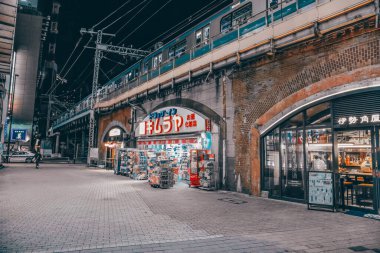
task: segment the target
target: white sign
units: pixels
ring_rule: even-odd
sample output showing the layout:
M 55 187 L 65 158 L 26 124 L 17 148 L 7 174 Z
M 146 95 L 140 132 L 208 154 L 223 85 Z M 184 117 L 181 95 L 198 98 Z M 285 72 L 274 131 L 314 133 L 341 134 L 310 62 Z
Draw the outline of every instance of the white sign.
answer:
M 120 136 L 121 134 L 121 130 L 118 128 L 114 128 L 110 130 L 109 133 L 109 137 Z
M 90 158 L 97 159 L 99 158 L 99 153 L 98 148 L 91 148 L 90 151 Z
M 178 133 L 185 133 L 205 131 L 206 129 L 206 121 L 203 117 L 192 111 L 184 108 L 176 107 L 166 107 L 151 113 L 138 125 L 138 129 L 136 129 L 136 136 L 150 136 L 171 134 Z
M 363 124 L 376 123 L 380 123 L 380 114 L 375 114 L 371 115 L 364 115 L 360 117 L 359 117 L 354 116 L 342 117 L 338 119 L 338 124 L 340 125 L 344 125 L 349 124 L 347 125 Z
M 315 204 L 320 205 L 333 206 L 333 182 L 332 173 L 320 172 L 309 172 L 309 204 Z

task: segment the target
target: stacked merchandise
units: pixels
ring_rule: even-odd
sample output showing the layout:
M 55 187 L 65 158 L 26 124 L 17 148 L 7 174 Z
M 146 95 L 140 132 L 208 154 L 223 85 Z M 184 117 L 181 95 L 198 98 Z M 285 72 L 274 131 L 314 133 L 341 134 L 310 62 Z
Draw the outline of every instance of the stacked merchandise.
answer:
M 212 188 L 212 181 L 214 170 L 214 162 L 212 161 L 205 161 L 199 173 L 200 179 L 200 183 L 202 188 Z
M 148 178 L 149 184 L 152 186 L 150 187 L 154 187 L 156 188 L 160 186 L 160 168 L 157 166 L 155 167 L 151 170 L 150 169 L 149 176 L 149 180 Z
M 148 166 L 147 155 L 147 151 L 141 150 L 136 150 L 134 153 L 134 157 L 135 157 L 134 161 L 133 170 L 131 174 L 131 178 L 138 180 L 144 180 L 148 179 Z
M 118 158 L 117 159 L 117 166 L 115 166 L 115 174 L 120 174 L 125 176 L 129 176 L 129 174 L 133 166 L 134 162 L 134 160 L 133 149 L 118 149 L 117 154 Z
M 154 168 L 150 174 L 149 181 L 150 185 L 157 188 L 158 187 L 165 189 L 172 187 L 173 187 L 174 183 L 174 181 L 172 169 L 170 166 L 170 162 L 167 160 L 161 160 L 159 163 L 160 165 Z
M 186 157 L 181 160 L 179 171 L 179 179 L 177 180 L 187 181 L 185 182 L 189 183 L 190 177 L 189 173 L 190 161 L 190 160 Z
M 127 160 L 125 168 L 121 169 L 121 173 L 126 176 L 130 176 L 134 166 L 136 157 L 135 156 L 135 150 L 127 149 Z
M 124 150 L 119 150 L 119 166 L 118 170 L 115 170 L 115 174 L 120 175 L 118 174 L 123 174 L 123 171 L 126 171 L 126 169 L 128 165 L 128 159 L 127 152 L 122 151 Z

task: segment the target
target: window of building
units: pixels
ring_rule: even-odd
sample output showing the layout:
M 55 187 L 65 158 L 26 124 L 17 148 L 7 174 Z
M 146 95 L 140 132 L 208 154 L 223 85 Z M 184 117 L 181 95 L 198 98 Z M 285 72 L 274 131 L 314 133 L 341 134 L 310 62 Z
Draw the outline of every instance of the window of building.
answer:
M 204 44 L 208 44 L 210 37 L 210 27 L 209 25 L 204 27 L 203 28 L 198 30 L 195 34 L 196 42 L 196 46 L 199 46 Z
M 281 196 L 280 181 L 280 148 L 279 127 L 267 135 L 264 139 L 264 160 L 263 183 L 263 189 L 269 191 L 272 196 Z
M 331 125 L 331 106 L 330 102 L 328 102 L 313 107 L 306 110 L 306 126 L 312 125 L 315 126 L 325 126 L 330 127 Z
M 56 2 L 53 3 L 52 14 L 59 14 L 60 4 Z
M 271 195 L 300 200 L 304 199 L 306 187 L 307 171 L 333 171 L 333 132 L 331 126 L 331 102 L 326 102 L 307 109 L 293 116 L 282 123 L 263 138 L 263 176 L 262 180 L 263 184 L 263 189 L 269 191 Z
M 235 27 L 243 24 L 247 22 L 248 20 L 252 15 L 252 4 L 250 3 L 225 16 L 221 19 L 221 32 L 227 32 L 231 30 Z
M 305 147 L 306 151 L 306 159 L 307 161 L 306 166 L 308 171 L 332 171 L 332 133 L 331 129 L 316 128 L 318 129 L 306 129 L 306 143 Z
M 54 33 L 58 32 L 58 23 L 56 22 L 52 22 L 51 25 L 51 32 L 55 32 Z
M 54 54 L 55 52 L 56 44 L 54 44 L 50 43 L 49 46 L 49 53 Z

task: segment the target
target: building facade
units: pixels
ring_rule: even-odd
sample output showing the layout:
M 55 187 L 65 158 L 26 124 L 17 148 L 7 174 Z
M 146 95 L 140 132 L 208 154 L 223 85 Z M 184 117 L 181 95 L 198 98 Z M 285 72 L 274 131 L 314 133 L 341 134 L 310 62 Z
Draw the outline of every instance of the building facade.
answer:
M 11 1 L 0 1 L 0 24 L 1 28 L 0 49 L 0 114 L 0 139 L 1 145 L 0 152 L 2 153 L 4 149 L 4 141 L 5 143 L 4 133 L 6 130 L 7 121 L 9 104 L 9 100 L 13 83 L 14 77 L 14 41 L 16 25 L 17 9 L 17 0 Z
M 341 208 L 362 208 L 377 212 L 379 207 L 379 169 L 376 162 L 380 156 L 378 149 L 379 110 L 378 106 L 380 46 L 378 1 L 288 1 L 271 6 L 269 0 L 265 12 L 249 13 L 249 3 L 238 1 L 212 21 L 207 20 L 185 34 L 189 43 L 198 38 L 199 31 L 206 34 L 207 22 L 211 22 L 210 26 L 212 39 L 203 41 L 201 46 L 188 49 L 182 47 L 181 37 L 175 40 L 180 47 L 164 47 L 143 60 L 144 68 L 133 66 L 98 93 L 96 108 L 102 127 L 98 133 L 99 159 L 112 159 L 112 151 L 103 151 L 121 145 L 142 149 L 165 149 L 171 152 L 193 148 L 207 151 L 215 160 L 215 174 L 216 188 L 248 193 L 253 195 L 314 204 L 324 207 Z M 54 126 L 58 131 L 91 113 L 84 110 L 87 101 L 82 101 L 72 112 L 62 117 Z M 237 13 L 248 13 L 235 28 L 233 19 Z M 115 132 L 127 138 L 110 138 Z M 215 22 L 220 25 L 219 33 L 215 35 Z M 115 120 L 102 121 L 111 115 Z M 164 61 L 167 49 L 169 61 Z M 320 191 L 327 195 L 312 195 Z M 155 58 L 160 64 L 155 68 Z

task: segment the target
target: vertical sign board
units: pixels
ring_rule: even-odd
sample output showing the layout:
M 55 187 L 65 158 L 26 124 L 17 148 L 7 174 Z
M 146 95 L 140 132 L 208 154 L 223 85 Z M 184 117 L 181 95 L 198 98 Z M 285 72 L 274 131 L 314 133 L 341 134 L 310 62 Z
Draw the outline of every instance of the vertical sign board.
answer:
M 317 207 L 331 209 L 335 212 L 334 201 L 334 178 L 332 172 L 310 171 L 308 174 L 308 210 L 312 207 Z

